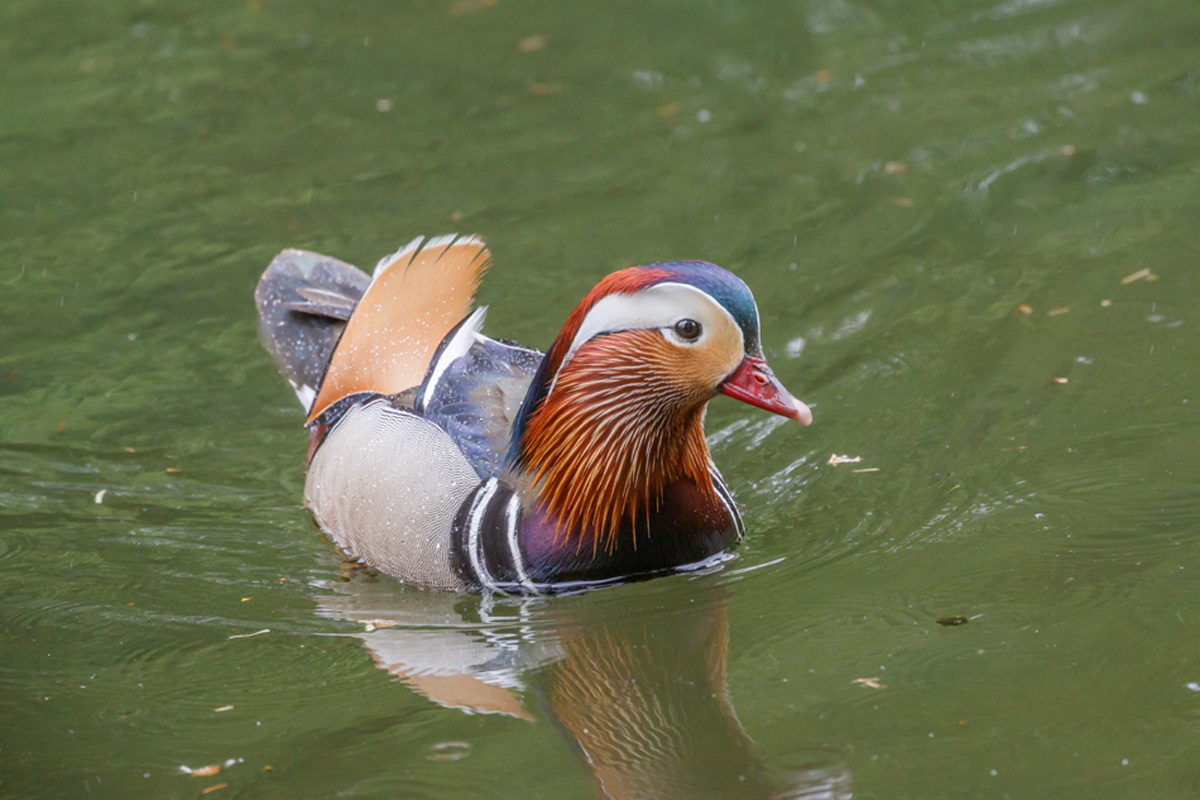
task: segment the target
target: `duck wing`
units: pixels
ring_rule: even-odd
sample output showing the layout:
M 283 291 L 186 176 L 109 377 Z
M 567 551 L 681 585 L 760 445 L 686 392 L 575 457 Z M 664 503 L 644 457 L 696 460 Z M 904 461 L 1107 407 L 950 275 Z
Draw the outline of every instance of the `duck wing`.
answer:
M 428 374 L 415 403 L 416 412 L 444 429 L 482 479 L 497 476 L 508 455 L 510 433 L 530 384 L 544 356 L 539 351 L 511 342 L 492 339 L 479 333 L 486 312 L 481 307 L 447 336 L 432 363 Z

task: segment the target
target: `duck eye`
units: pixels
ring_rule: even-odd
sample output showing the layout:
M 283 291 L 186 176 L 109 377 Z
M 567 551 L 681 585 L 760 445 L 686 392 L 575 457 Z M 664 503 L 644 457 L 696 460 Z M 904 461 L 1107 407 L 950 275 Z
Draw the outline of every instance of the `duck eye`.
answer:
M 702 332 L 702 326 L 695 319 L 685 318 L 680 320 L 675 324 L 674 329 L 675 333 L 681 338 L 687 341 L 694 341 L 699 338 Z

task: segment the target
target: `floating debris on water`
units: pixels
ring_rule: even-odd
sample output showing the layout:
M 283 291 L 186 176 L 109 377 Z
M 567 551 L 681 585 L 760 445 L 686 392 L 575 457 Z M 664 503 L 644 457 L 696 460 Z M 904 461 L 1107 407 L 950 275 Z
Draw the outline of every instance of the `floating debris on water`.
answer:
M 1139 280 L 1156 280 L 1157 276 L 1153 274 L 1150 268 L 1144 268 L 1122 278 L 1120 282 L 1123 286 Z
M 232 635 L 226 638 L 231 639 L 249 638 L 257 636 L 271 632 L 270 629 L 263 629 L 252 633 Z

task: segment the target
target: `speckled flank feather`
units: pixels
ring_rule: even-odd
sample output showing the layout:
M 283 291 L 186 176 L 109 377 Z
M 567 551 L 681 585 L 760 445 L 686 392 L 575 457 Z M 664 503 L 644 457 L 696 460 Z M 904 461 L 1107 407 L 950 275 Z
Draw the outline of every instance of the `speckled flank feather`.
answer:
M 378 264 L 371 282 L 345 328 L 308 415 L 310 423 L 337 400 L 357 392 L 396 394 L 420 384 L 440 342 L 446 334 L 471 311 L 472 298 L 480 278 L 490 263 L 490 254 L 482 238 L 451 235 L 428 240 L 419 238 Z

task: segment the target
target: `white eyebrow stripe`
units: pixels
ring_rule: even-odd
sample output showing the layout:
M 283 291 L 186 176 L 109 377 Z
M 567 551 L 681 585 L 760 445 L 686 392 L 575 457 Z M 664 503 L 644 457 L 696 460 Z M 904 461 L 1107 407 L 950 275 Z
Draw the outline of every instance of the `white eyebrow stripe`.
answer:
M 689 285 L 676 282 L 664 282 L 630 293 L 611 294 L 596 302 L 586 315 L 559 367 L 560 373 L 582 345 L 597 335 L 627 330 L 664 328 L 684 317 L 698 318 L 702 323 L 710 320 L 713 314 L 723 315 L 738 334 L 744 349 L 744 337 L 738 324 L 731 314 L 708 293 Z M 553 392 L 557 376 L 548 391 Z

